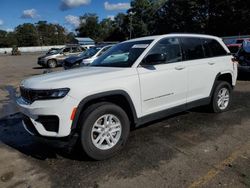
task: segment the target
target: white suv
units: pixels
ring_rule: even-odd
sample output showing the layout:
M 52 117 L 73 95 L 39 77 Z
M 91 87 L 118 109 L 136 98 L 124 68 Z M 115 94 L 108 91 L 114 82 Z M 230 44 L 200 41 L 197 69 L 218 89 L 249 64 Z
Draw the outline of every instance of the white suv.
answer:
M 131 127 L 137 127 L 147 122 L 198 106 L 209 105 L 214 112 L 222 112 L 228 110 L 231 103 L 231 92 L 236 83 L 237 71 L 237 64 L 233 62 L 229 51 L 220 38 L 206 35 L 186 34 L 169 34 L 165 35 L 144 37 L 123 42 L 113 47 L 93 62 L 90 66 L 76 69 L 36 76 L 23 81 L 20 86 L 21 96 L 17 101 L 20 110 L 24 115 L 23 123 L 24 127 L 30 134 L 48 138 L 52 137 L 57 139 L 64 138 L 70 139 L 74 135 L 78 135 L 82 147 L 86 154 L 95 160 L 101 160 L 112 156 L 124 145 L 128 137 Z

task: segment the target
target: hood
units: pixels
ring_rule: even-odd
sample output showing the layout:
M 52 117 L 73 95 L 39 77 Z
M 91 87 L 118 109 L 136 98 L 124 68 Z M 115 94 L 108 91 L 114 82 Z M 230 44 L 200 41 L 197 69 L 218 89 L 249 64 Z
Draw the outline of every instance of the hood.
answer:
M 58 53 L 53 53 L 55 54 L 46 54 L 39 57 L 40 58 L 44 58 L 58 55 Z
M 47 57 L 47 53 L 46 55 L 39 56 L 38 58 L 41 59 Z
M 54 72 L 37 76 L 34 76 L 23 81 L 22 81 L 21 85 L 26 88 L 35 89 L 52 89 L 69 87 L 70 88 L 77 83 L 77 87 L 85 85 L 92 85 L 95 83 L 103 82 L 105 80 L 116 79 L 114 78 L 121 77 L 125 77 L 129 76 L 133 74 L 133 71 L 129 71 L 132 69 L 130 68 L 122 68 L 100 67 L 94 67 L 88 66 L 90 67 L 83 67 L 75 69 L 66 70 L 64 71 Z
M 82 60 L 84 57 L 76 56 L 71 56 L 65 59 L 65 61 L 69 62 L 67 63 L 72 63 L 73 64 L 78 61 Z

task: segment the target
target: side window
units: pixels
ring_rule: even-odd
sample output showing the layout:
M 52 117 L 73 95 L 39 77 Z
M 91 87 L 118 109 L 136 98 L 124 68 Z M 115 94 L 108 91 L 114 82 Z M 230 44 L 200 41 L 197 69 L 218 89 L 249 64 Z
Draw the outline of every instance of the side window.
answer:
M 81 48 L 79 47 L 72 47 L 72 53 L 74 53 L 81 52 Z
M 184 37 L 183 37 L 179 39 L 181 39 L 181 43 L 182 45 L 183 51 L 185 58 L 185 60 L 192 60 L 204 58 L 204 54 L 202 46 L 201 40 L 200 38 Z
M 202 39 L 202 42 L 205 53 L 205 56 L 208 57 L 220 56 L 227 55 L 227 54 L 226 50 L 222 47 L 220 43 L 213 39 Z
M 153 54 L 165 54 L 167 59 L 165 63 L 173 63 L 177 62 L 182 61 L 181 49 L 180 46 L 178 38 L 164 38 L 166 39 L 162 39 L 156 43 L 153 47 L 149 52 L 148 55 Z
M 63 51 L 63 53 L 69 53 L 70 52 L 70 48 L 65 48 Z

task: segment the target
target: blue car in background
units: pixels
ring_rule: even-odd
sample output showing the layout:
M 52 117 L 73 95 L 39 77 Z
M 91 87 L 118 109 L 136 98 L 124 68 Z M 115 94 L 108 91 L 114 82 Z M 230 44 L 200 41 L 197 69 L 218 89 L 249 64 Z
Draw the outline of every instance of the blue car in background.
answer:
M 104 46 L 98 46 L 92 47 L 76 56 L 72 56 L 65 59 L 63 63 L 64 70 L 74 68 L 82 66 L 91 64 L 92 62 L 105 52 L 110 48 L 113 46 L 111 45 L 108 45 Z

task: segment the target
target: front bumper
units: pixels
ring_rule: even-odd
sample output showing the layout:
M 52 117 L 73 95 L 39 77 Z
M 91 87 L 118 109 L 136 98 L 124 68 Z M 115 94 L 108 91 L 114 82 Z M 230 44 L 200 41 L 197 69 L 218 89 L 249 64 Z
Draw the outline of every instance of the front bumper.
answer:
M 61 99 L 51 100 L 39 100 L 35 101 L 31 104 L 29 104 L 22 99 L 21 97 L 17 99 L 17 105 L 19 109 L 24 115 L 23 124 L 26 131 L 33 135 L 43 136 L 48 137 L 66 137 L 71 134 L 71 130 L 72 124 L 71 116 L 72 110 L 78 105 L 78 101 L 68 95 Z
M 39 60 L 37 61 L 38 65 L 45 66 L 46 65 L 46 61 L 44 60 Z

